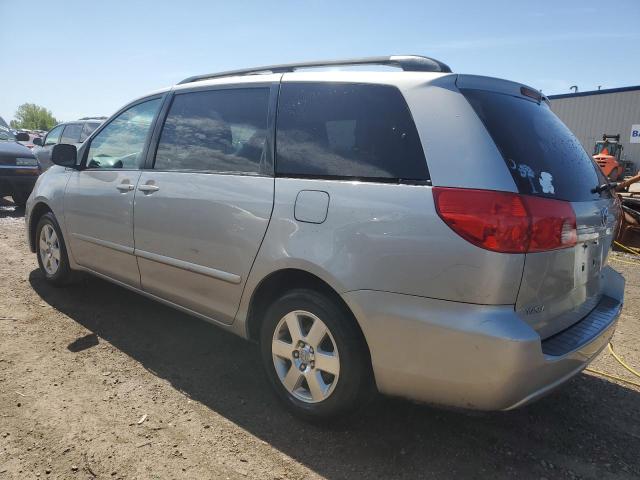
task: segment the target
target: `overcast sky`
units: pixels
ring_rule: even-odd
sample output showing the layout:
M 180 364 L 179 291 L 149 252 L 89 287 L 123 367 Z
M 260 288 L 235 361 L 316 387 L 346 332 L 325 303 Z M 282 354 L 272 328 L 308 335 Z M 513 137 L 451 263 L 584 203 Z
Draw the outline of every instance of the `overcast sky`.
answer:
M 131 99 L 195 74 L 267 64 L 319 59 L 397 54 L 420 54 L 439 58 L 458 72 L 495 76 L 530 84 L 548 94 L 566 93 L 573 84 L 582 91 L 640 84 L 640 1 L 542 0 L 535 1 L 459 0 L 443 2 L 397 0 L 381 2 L 374 1 L 282 0 L 175 1 L 171 2 L 127 0 L 78 1 L 0 0 L 0 115 L 9 121 L 20 103 L 33 102 L 50 109 L 59 120 L 71 120 L 90 115 L 109 115 Z

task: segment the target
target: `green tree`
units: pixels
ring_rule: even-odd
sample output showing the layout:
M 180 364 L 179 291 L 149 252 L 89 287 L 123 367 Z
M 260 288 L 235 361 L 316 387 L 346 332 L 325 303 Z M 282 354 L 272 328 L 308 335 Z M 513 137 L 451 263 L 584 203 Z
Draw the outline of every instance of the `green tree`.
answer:
M 29 103 L 25 103 L 19 106 L 14 116 L 16 119 L 11 121 L 11 127 L 16 128 L 30 129 L 45 130 L 49 130 L 58 123 L 50 110 L 35 104 Z

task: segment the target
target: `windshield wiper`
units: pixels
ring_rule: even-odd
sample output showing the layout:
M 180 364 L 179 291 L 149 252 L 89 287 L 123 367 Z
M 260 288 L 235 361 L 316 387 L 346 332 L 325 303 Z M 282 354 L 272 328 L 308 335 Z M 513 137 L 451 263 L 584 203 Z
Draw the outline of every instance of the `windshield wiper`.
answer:
M 619 184 L 619 182 L 610 182 L 599 185 L 591 190 L 592 193 L 600 193 L 606 190 L 608 190 L 615 189 Z

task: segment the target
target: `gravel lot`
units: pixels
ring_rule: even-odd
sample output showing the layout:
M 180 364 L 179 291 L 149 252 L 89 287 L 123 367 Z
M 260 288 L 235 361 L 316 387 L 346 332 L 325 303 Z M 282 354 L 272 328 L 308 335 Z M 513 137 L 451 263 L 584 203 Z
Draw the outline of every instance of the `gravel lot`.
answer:
M 25 242 L 23 215 L 8 199 L 0 202 L 0 478 L 194 478 L 325 479 L 432 478 L 640 478 L 640 389 L 587 373 L 579 375 L 560 390 L 533 405 L 508 413 L 473 413 L 445 410 L 382 397 L 351 423 L 325 427 L 305 425 L 282 410 L 267 387 L 256 347 L 203 322 L 92 277 L 67 289 L 54 289 L 45 283 Z M 616 350 L 630 364 L 640 369 L 640 267 L 624 264 L 629 258 L 615 253 L 612 263 L 627 279 L 626 303 L 614 341 Z M 592 367 L 629 379 L 634 380 L 605 350 Z

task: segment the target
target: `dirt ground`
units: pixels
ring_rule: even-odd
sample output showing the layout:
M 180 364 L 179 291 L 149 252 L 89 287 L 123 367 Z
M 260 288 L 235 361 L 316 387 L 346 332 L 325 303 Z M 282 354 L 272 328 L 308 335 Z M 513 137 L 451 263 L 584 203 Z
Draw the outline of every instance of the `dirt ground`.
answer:
M 508 413 L 472 413 L 447 410 L 381 397 L 360 416 L 341 426 L 311 426 L 292 417 L 278 405 L 262 373 L 256 347 L 212 326 L 93 277 L 73 287 L 58 289 L 47 286 L 25 241 L 23 215 L 9 200 L 0 200 L 0 478 L 207 479 L 310 479 L 535 478 L 640 478 L 640 389 L 584 372 L 555 393 L 530 406 Z M 617 253 L 611 263 L 627 277 L 626 303 L 614 341 L 616 351 L 630 364 L 640 369 L 640 267 L 621 262 L 629 259 Z M 592 367 L 629 379 L 634 380 L 605 350 Z

